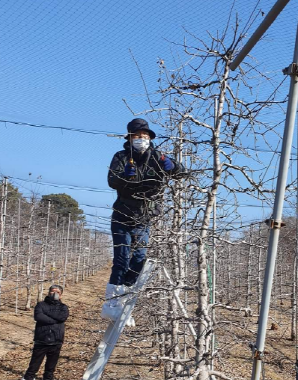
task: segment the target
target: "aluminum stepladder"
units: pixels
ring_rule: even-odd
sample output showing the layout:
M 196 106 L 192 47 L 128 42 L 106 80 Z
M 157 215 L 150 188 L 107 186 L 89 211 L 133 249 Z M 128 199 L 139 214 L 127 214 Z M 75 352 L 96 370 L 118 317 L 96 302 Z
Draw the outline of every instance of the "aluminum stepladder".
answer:
M 133 310 L 138 298 L 138 293 L 143 289 L 147 282 L 151 273 L 154 269 L 156 265 L 156 261 L 151 259 L 147 259 L 135 285 L 132 288 L 132 292 L 125 304 L 122 312 L 116 321 L 111 321 L 108 326 L 103 338 L 99 344 L 83 376 L 82 380 L 99 380 L 101 377 L 105 367 L 122 332 Z

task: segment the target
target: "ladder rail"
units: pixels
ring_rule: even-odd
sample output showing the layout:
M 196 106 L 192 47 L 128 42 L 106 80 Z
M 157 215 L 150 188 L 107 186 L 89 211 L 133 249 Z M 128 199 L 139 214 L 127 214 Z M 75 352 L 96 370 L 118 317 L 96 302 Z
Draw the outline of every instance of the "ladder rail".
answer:
M 116 321 L 111 321 L 108 326 L 103 338 L 99 344 L 83 376 L 82 380 L 99 380 L 119 338 L 124 329 L 127 322 L 131 315 L 137 301 L 139 292 L 143 289 L 156 265 L 156 261 L 151 259 L 147 259 L 135 285 L 132 288 L 132 292 L 128 294 L 128 300 L 126 301 L 121 314 Z

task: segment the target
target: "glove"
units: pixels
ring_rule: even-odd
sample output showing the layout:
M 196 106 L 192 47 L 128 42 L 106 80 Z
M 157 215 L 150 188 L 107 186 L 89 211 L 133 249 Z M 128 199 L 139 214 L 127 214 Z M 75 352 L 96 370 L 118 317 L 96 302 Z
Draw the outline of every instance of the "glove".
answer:
M 136 170 L 135 166 L 131 165 L 133 164 L 127 163 L 125 166 L 125 168 L 124 172 L 126 177 L 128 177 L 135 176 L 136 174 Z
M 161 165 L 164 170 L 167 171 L 173 170 L 175 168 L 175 164 L 173 162 L 169 157 L 162 155 L 161 160 Z

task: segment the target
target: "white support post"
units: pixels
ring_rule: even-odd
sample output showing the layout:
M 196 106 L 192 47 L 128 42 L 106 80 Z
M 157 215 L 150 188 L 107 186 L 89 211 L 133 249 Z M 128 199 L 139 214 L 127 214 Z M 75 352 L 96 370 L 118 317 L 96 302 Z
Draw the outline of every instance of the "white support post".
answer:
M 259 380 L 261 375 L 262 368 L 266 334 L 270 303 L 271 294 L 277 251 L 278 242 L 282 219 L 283 206 L 285 195 L 286 184 L 295 124 L 295 119 L 297 110 L 298 94 L 298 27 L 297 29 L 296 40 L 294 52 L 293 62 L 284 73 L 291 76 L 287 113 L 283 138 L 283 142 L 279 168 L 273 214 L 270 223 L 270 233 L 268 251 L 265 273 L 260 314 L 258 324 L 258 328 L 257 341 L 253 350 L 254 358 L 251 380 Z

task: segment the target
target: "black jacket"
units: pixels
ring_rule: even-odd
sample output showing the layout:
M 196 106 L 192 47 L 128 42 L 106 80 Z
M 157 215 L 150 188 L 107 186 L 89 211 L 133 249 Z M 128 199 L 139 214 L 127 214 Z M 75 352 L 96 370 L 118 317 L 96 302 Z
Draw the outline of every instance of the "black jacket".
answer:
M 62 344 L 64 339 L 65 327 L 64 323 L 67 319 L 69 315 L 68 307 L 59 300 L 52 300 L 48 295 L 44 301 L 38 302 L 34 310 L 34 318 L 37 323 L 36 324 L 34 338 L 35 343 L 38 343 L 47 345 Z
M 170 172 L 165 172 L 162 167 L 161 156 L 161 152 L 157 151 L 152 144 L 145 153 L 141 154 L 131 148 L 130 143 L 126 142 L 124 145 L 125 150 L 120 151 L 115 154 L 111 162 L 108 177 L 109 186 L 117 191 L 118 196 L 113 206 L 114 210 L 112 220 L 123 222 L 130 222 L 134 224 L 148 222 L 151 217 L 160 213 L 160 201 L 165 177 L 176 175 L 183 171 L 183 167 L 173 159 L 171 158 L 175 166 Z M 126 163 L 129 163 L 130 158 L 133 158 L 135 169 L 136 167 L 136 176 L 130 178 L 126 177 L 124 172 Z

